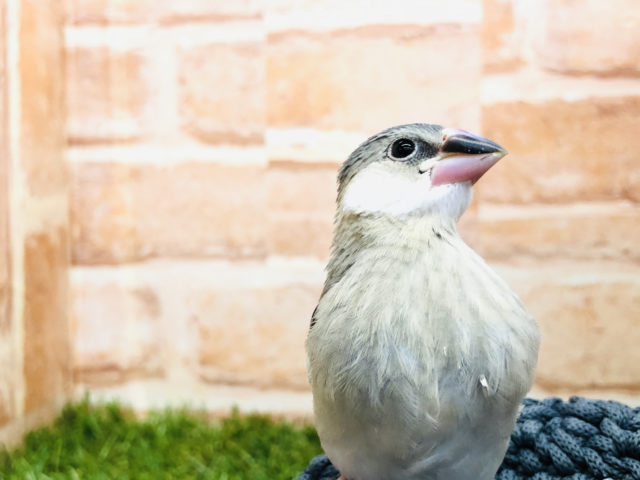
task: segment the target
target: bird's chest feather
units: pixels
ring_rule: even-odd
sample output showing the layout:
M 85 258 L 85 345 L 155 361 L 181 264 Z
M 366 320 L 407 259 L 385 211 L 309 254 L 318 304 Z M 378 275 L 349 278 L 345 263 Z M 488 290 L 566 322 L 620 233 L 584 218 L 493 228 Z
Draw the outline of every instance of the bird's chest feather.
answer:
M 316 315 L 316 323 L 307 341 L 311 381 L 315 395 L 344 399 L 381 408 L 388 404 L 399 405 L 406 417 L 425 411 L 435 417 L 443 414 L 443 405 L 460 398 L 495 396 L 506 401 L 517 400 L 529 389 L 537 352 L 537 329 L 515 295 L 467 245 L 452 245 L 442 240 L 443 244 L 429 249 L 415 248 L 391 249 L 382 247 L 366 252 L 321 299 Z
M 406 247 L 401 249 L 373 248 L 358 257 L 322 296 L 315 314 L 315 323 L 307 339 L 309 377 L 313 391 L 316 423 L 323 446 L 331 458 L 347 472 L 359 472 L 363 478 L 466 478 L 445 467 L 452 458 L 467 458 L 456 467 L 463 471 L 476 468 L 472 458 L 479 457 L 489 466 L 499 463 L 514 422 L 519 402 L 531 385 L 538 345 L 537 328 L 511 290 L 465 244 L 458 245 L 443 241 L 426 249 Z M 442 471 L 444 476 L 425 476 L 427 472 Z M 378 452 L 373 457 L 365 452 Z

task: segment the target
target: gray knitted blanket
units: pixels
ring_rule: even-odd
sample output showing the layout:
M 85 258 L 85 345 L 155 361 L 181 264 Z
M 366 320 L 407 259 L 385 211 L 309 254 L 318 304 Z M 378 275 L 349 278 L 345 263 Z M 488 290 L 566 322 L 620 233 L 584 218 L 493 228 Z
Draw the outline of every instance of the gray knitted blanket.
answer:
M 631 408 L 618 402 L 587 399 L 573 396 L 568 402 L 555 398 L 541 400 L 525 399 L 504 460 L 496 476 L 496 480 L 640 480 L 640 408 Z M 325 455 L 314 458 L 297 480 L 335 480 L 340 475 Z

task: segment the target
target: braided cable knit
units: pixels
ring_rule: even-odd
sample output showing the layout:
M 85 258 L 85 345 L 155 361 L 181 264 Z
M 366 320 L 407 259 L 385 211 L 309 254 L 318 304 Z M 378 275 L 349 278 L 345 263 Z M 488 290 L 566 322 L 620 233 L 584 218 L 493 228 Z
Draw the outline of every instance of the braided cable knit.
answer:
M 633 409 L 615 401 L 590 400 L 579 397 L 573 397 L 567 402 L 554 398 L 542 400 L 525 399 L 504 460 L 495 478 L 501 480 L 640 480 L 640 407 Z M 297 480 L 335 480 L 340 475 L 325 455 L 314 458 Z

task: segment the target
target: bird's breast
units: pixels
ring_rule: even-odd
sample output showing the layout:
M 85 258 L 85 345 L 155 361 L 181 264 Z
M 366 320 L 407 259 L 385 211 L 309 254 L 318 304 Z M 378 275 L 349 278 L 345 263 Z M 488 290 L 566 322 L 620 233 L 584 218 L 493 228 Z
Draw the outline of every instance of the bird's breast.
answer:
M 440 412 L 442 397 L 471 396 L 486 392 L 516 399 L 529 389 L 537 354 L 537 328 L 514 294 L 476 254 L 464 245 L 444 244 L 424 252 L 407 249 L 393 252 L 373 249 L 360 257 L 334 286 L 322 296 L 316 315 L 316 323 L 307 341 L 311 380 L 314 391 L 325 391 L 329 396 L 338 394 L 381 406 L 388 398 L 397 399 L 412 408 Z
M 429 218 L 406 219 L 369 217 L 339 218 L 332 257 L 328 267 L 328 276 L 307 340 L 309 377 L 313 392 L 316 426 L 325 451 L 346 477 L 392 480 L 411 480 L 428 478 L 467 479 L 472 471 L 476 478 L 490 478 L 503 456 L 520 401 L 531 386 L 538 347 L 538 329 L 513 292 L 455 233 L 455 228 L 438 229 Z M 490 473 L 482 474 L 480 467 Z

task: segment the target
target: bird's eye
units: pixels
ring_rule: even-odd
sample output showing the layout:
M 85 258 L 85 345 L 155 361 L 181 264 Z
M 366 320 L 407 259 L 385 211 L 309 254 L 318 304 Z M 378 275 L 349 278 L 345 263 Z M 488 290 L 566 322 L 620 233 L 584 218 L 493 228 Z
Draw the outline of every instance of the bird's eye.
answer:
M 404 138 L 394 141 L 390 149 L 390 155 L 395 159 L 403 159 L 409 156 L 415 151 L 416 147 L 415 143 L 411 140 Z

